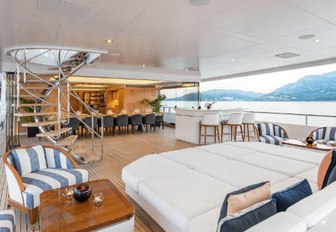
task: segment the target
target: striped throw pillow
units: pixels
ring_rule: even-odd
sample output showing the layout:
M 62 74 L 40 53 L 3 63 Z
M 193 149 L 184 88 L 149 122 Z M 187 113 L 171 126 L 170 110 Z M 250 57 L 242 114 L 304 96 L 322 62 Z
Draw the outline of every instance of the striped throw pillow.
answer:
M 40 145 L 39 145 L 29 148 L 24 148 L 12 150 L 13 157 L 16 169 L 21 176 L 32 172 L 39 171 L 39 170 L 47 168 L 45 154 L 44 148 Z

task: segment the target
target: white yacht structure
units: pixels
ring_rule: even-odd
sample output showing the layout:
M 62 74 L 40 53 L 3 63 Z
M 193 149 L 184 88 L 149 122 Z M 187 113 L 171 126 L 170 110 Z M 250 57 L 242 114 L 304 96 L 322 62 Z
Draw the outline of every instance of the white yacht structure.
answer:
M 336 115 L 283 113 L 271 111 L 254 111 L 244 106 L 211 109 L 212 104 L 203 105 L 200 89 L 202 83 L 331 64 L 336 62 L 336 0 L 54 0 L 0 0 L 0 78 L 1 82 L 0 115 L 0 153 L 2 157 L 0 168 L 0 231 L 62 231 L 163 232 L 234 232 L 238 231 L 319 232 L 334 231 L 336 210 L 336 150 L 336 127 L 333 120 Z M 184 94 L 189 107 L 169 107 L 162 104 L 164 100 L 179 99 Z M 284 115 L 288 117 L 299 117 L 303 123 L 296 124 L 286 120 L 276 122 L 268 115 Z M 165 95 L 169 91 L 175 91 L 175 97 L 167 99 Z M 314 117 L 320 120 L 313 125 L 308 122 Z

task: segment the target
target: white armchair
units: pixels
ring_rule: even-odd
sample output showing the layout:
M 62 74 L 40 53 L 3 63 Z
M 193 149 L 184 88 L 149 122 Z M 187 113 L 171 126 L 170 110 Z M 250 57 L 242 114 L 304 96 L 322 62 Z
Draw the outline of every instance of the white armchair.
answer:
M 38 207 L 40 204 L 40 194 L 45 191 L 71 185 L 83 183 L 88 181 L 88 173 L 86 170 L 78 169 L 77 165 L 69 153 L 59 147 L 51 146 L 39 146 L 21 147 L 8 152 L 3 156 L 3 160 L 5 167 L 8 189 L 8 205 L 12 206 L 23 212 L 28 214 L 31 225 L 36 222 L 38 214 Z

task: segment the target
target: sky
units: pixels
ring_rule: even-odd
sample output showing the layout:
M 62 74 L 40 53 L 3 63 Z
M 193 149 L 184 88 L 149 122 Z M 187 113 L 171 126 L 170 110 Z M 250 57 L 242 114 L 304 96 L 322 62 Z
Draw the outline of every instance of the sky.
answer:
M 223 89 L 240 90 L 256 92 L 265 93 L 269 93 L 278 88 L 286 84 L 295 82 L 301 78 L 308 75 L 314 75 L 326 73 L 336 71 L 336 64 L 329 64 L 331 65 L 326 65 L 292 70 L 272 73 L 266 74 L 243 77 L 216 81 L 206 82 L 201 82 L 200 89 L 201 92 L 213 89 Z

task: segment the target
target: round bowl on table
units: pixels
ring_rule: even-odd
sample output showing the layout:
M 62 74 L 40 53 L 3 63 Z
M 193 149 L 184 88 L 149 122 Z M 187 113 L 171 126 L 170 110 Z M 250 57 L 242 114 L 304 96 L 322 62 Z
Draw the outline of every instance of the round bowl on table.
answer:
M 79 202 L 83 202 L 87 201 L 90 197 L 92 193 L 92 191 L 91 187 L 87 184 L 83 183 L 76 186 L 74 190 L 74 198 Z

